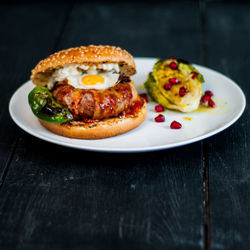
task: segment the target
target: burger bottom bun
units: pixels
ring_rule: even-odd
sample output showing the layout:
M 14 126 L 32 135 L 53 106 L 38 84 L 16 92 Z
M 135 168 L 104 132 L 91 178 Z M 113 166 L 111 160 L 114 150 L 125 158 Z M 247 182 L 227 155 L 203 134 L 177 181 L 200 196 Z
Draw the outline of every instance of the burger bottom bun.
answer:
M 147 112 L 147 105 L 145 100 L 143 106 L 134 114 L 128 116 L 124 116 L 107 119 L 91 123 L 86 123 L 79 121 L 73 121 L 68 123 L 60 124 L 49 123 L 39 120 L 42 126 L 43 126 L 52 132 L 56 134 L 71 138 L 84 139 L 100 139 L 115 136 L 129 131 L 135 128 L 141 124 L 145 120 Z

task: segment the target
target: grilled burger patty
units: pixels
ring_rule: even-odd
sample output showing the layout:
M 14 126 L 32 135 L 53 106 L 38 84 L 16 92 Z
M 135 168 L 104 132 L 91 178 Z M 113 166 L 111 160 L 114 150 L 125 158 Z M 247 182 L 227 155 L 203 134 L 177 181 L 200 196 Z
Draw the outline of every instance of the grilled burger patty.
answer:
M 80 120 L 89 119 L 100 120 L 106 118 L 115 117 L 124 111 L 128 111 L 133 104 L 138 98 L 138 95 L 133 83 L 134 82 L 129 81 L 121 82 L 112 87 L 108 89 L 101 90 L 91 89 L 79 89 L 67 84 L 67 81 L 56 83 L 53 89 L 53 95 L 57 102 L 63 105 L 68 108 L 73 115 L 75 120 Z

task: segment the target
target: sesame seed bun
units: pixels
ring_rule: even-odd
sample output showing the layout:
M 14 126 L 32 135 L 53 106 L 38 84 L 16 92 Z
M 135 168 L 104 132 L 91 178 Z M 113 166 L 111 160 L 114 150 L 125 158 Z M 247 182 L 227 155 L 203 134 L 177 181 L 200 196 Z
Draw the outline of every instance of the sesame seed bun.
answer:
M 92 45 L 84 46 L 63 50 L 53 54 L 38 63 L 32 71 L 31 79 L 34 84 L 44 86 L 48 83 L 49 76 L 50 77 L 55 69 L 63 67 L 67 65 L 80 64 L 88 64 L 111 63 L 118 63 L 120 68 L 121 72 L 128 76 L 134 75 L 136 71 L 134 59 L 133 59 L 132 55 L 118 47 L 113 46 L 109 46 L 97 45 L 99 46 Z
M 59 124 L 49 123 L 39 120 L 42 126 L 43 126 L 52 132 L 63 136 L 71 138 L 84 139 L 98 139 L 110 137 L 125 133 L 135 128 L 141 124 L 145 120 L 147 112 L 147 104 L 143 99 L 143 106 L 133 114 L 125 116 L 111 118 L 96 122 L 90 123 L 85 123 L 80 121 L 76 121 L 68 122 L 63 124 Z

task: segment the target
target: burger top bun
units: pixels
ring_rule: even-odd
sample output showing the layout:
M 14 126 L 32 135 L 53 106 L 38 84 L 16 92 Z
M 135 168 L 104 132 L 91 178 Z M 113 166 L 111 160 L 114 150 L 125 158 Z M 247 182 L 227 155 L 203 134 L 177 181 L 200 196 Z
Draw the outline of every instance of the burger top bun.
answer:
M 88 46 L 83 46 L 60 51 L 53 54 L 38 63 L 32 71 L 31 79 L 34 84 L 44 86 L 47 84 L 49 78 L 52 74 L 55 69 L 63 67 L 67 65 L 78 64 L 87 64 L 112 63 L 118 63 L 120 68 L 121 73 L 123 73 L 128 76 L 134 75 L 136 71 L 134 60 L 131 54 L 124 50 L 119 47 L 112 46 L 94 45 L 90 45 Z

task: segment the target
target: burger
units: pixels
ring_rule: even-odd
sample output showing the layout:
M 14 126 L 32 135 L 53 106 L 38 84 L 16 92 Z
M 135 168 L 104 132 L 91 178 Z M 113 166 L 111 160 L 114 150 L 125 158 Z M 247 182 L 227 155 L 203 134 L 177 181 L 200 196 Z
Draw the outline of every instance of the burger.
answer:
M 91 46 L 83 46 L 60 51 L 51 55 L 38 63 L 32 71 L 31 80 L 37 86 L 29 93 L 28 100 L 32 111 L 42 125 L 53 133 L 71 138 L 88 139 L 99 139 L 118 135 L 134 129 L 138 126 L 145 120 L 147 111 L 147 105 L 144 99 L 139 96 L 130 77 L 136 72 L 135 63 L 132 55 L 118 47 L 110 46 Z

